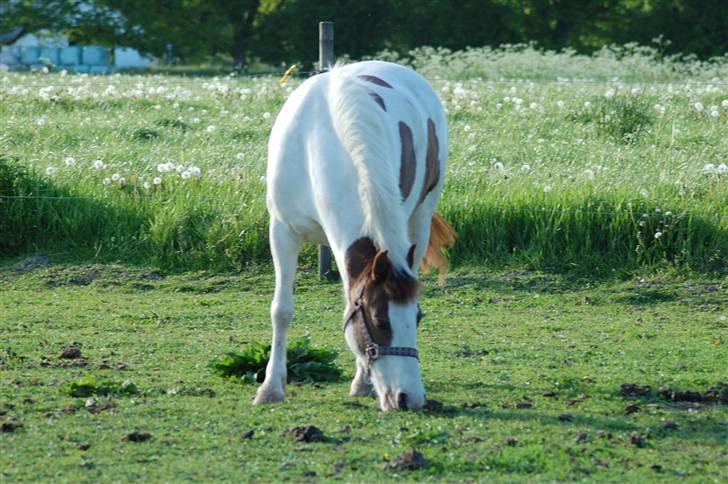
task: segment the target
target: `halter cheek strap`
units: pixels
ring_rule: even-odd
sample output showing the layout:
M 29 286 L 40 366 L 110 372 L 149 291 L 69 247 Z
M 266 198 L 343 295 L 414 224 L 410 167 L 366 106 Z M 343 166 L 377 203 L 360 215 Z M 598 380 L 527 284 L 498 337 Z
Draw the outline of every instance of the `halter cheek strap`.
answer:
M 357 312 L 361 313 L 362 319 L 362 328 L 361 333 L 365 343 L 365 352 L 367 356 L 367 366 L 369 370 L 373 363 L 382 356 L 396 356 L 411 357 L 419 359 L 418 351 L 416 348 L 406 347 L 384 346 L 379 344 L 374 341 L 367 323 L 368 319 L 363 303 L 363 290 L 362 293 L 354 302 L 354 306 L 346 319 L 343 327 L 344 333 L 353 320 Z

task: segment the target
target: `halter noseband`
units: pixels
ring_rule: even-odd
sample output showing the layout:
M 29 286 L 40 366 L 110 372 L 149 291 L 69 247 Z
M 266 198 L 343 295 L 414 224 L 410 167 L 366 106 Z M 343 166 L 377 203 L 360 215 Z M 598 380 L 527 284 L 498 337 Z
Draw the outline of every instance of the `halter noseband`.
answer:
M 365 342 L 365 352 L 367 356 L 367 366 L 369 370 L 373 363 L 382 356 L 397 356 L 412 357 L 420 360 L 417 348 L 406 347 L 384 346 L 379 344 L 374 341 L 368 324 L 368 317 L 364 309 L 363 300 L 363 288 L 358 298 L 354 301 L 354 305 L 345 322 L 343 327 L 344 333 L 358 311 L 361 313 L 363 330 L 361 332 Z

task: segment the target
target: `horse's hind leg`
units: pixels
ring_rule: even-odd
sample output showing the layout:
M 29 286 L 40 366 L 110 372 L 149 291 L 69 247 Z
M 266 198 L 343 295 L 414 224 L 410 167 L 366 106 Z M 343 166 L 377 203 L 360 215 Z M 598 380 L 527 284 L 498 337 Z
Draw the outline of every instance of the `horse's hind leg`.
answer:
M 272 331 L 273 329 L 271 356 L 267 366 L 265 380 L 257 392 L 254 404 L 283 401 L 285 397 L 285 387 L 287 375 L 286 364 L 287 332 L 294 313 L 293 288 L 298 256 L 301 246 L 300 239 L 286 224 L 271 218 L 270 229 L 270 245 L 274 263 L 276 280 L 274 297 L 271 308 Z

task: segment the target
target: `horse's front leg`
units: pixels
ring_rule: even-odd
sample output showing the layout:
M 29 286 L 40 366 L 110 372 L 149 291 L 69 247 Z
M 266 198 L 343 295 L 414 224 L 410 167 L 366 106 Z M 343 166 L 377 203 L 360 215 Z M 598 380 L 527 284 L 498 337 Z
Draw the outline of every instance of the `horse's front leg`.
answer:
M 275 270 L 276 283 L 273 301 L 271 307 L 272 333 L 272 343 L 271 356 L 266 368 L 266 375 L 265 380 L 257 392 L 254 404 L 260 404 L 285 400 L 285 388 L 287 376 L 286 363 L 287 337 L 288 329 L 294 313 L 293 288 L 298 256 L 301 246 L 300 240 L 292 230 L 284 223 L 271 219 L 270 228 L 270 244 Z

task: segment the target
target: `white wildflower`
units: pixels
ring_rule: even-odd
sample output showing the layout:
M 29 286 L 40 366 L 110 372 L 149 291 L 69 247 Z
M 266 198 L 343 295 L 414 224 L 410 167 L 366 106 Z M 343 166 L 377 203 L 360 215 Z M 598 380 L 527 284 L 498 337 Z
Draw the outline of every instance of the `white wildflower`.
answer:
M 661 238 L 663 234 L 661 231 L 656 231 L 654 235 L 654 238 L 657 239 Z

